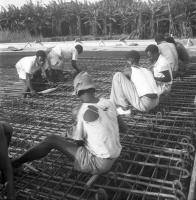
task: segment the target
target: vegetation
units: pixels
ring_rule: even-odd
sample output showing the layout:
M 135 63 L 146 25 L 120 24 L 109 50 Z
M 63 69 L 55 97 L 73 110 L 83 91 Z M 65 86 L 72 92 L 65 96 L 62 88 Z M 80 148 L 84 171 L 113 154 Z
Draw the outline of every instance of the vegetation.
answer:
M 4 33 L 8 32 L 23 33 L 28 33 L 35 37 L 78 36 L 83 38 L 87 35 L 93 35 L 95 39 L 102 37 L 112 38 L 115 34 L 122 35 L 126 35 L 128 39 L 145 39 L 152 38 L 157 33 L 166 33 L 185 38 L 196 36 L 196 4 L 195 0 L 150 0 L 146 1 L 136 0 L 101 0 L 94 3 L 90 3 L 86 1 L 82 3 L 75 0 L 70 2 L 66 2 L 62 0 L 53 1 L 47 5 L 33 4 L 31 0 L 20 8 L 13 5 L 11 5 L 6 9 L 2 7 L 0 14 L 0 30 Z

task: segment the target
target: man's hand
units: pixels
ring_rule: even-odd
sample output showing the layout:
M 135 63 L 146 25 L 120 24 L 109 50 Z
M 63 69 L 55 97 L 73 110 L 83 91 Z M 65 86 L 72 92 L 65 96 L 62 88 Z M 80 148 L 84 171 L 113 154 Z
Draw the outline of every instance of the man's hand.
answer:
M 117 119 L 118 119 L 119 131 L 121 133 L 127 133 L 129 128 L 128 127 L 128 126 L 118 114 Z
M 38 93 L 34 90 L 31 90 L 31 92 L 30 92 L 32 96 L 38 95 L 36 94 Z
M 160 72 L 162 73 L 162 77 L 154 77 L 156 81 L 165 82 L 170 82 L 172 80 L 169 70 L 164 71 Z
M 42 70 L 41 75 L 43 79 L 47 80 L 47 76 L 45 70 Z

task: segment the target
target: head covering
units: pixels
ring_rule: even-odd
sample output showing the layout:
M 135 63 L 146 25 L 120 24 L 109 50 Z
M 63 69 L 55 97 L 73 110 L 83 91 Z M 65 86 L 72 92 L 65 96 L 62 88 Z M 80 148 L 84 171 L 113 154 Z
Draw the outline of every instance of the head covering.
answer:
M 91 78 L 91 76 L 86 72 L 81 72 L 75 77 L 74 82 L 74 90 L 73 95 L 77 95 L 79 91 L 84 90 L 90 89 L 91 88 L 95 88 L 95 85 Z

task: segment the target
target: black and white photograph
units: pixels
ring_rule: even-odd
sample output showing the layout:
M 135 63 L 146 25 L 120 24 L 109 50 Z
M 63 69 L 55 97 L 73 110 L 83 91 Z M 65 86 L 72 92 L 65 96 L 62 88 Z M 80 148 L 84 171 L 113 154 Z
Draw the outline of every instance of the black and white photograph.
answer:
M 196 0 L 0 0 L 0 200 L 196 200 Z

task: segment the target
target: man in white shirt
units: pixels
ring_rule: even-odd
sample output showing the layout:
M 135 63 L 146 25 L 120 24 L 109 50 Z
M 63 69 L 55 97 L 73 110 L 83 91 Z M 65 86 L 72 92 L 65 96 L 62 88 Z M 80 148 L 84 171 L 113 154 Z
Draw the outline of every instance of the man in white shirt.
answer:
M 173 43 L 175 46 L 178 54 L 178 58 L 179 74 L 178 72 L 175 76 L 181 75 L 185 72 L 189 65 L 190 61 L 190 59 L 189 54 L 187 50 L 182 43 L 175 41 L 173 37 L 167 37 L 166 40 L 169 43 Z M 173 76 L 174 78 L 174 75 Z
M 120 114 L 130 114 L 131 112 L 129 109 L 129 104 L 130 104 L 136 109 L 143 112 L 147 112 L 149 111 L 158 105 L 159 101 L 159 99 L 157 93 L 157 86 L 152 73 L 150 70 L 139 65 L 139 63 L 140 57 L 139 52 L 133 50 L 129 52 L 126 56 L 128 66 L 127 66 L 123 72 L 117 72 L 114 76 L 113 78 L 111 92 L 110 97 L 111 101 L 115 104 L 117 108 L 117 112 Z
M 156 81 L 158 90 L 158 95 L 165 94 L 170 92 L 173 79 L 170 65 L 168 61 L 163 55 L 159 53 L 159 50 L 157 46 L 155 45 L 149 45 L 145 50 L 150 62 L 153 64 L 153 69 L 154 77 Z
M 163 35 L 162 34 L 158 34 L 155 38 L 155 40 L 158 46 L 160 54 L 164 56 L 167 60 L 169 63 L 171 67 L 172 73 L 178 71 L 178 55 L 175 45 L 171 43 L 166 42 L 166 41 Z
M 81 71 L 78 67 L 77 65 L 78 55 L 82 53 L 83 52 L 83 48 L 81 44 L 77 44 L 73 46 L 63 44 L 59 44 L 52 48 L 47 57 L 48 62 L 49 66 L 49 71 L 51 71 L 51 73 L 54 77 L 54 74 L 59 75 L 57 74 L 62 74 L 62 72 L 66 67 L 66 62 L 70 62 L 71 59 L 71 64 L 74 69 L 77 72 L 73 73 L 75 75 Z
M 111 101 L 106 99 L 100 98 L 100 99 L 95 96 L 95 85 L 87 72 L 80 72 L 74 80 L 74 94 L 78 96 L 82 102 L 81 108 L 75 112 L 76 120 L 76 126 L 73 127 L 73 134 L 71 134 L 72 140 L 56 135 L 51 135 L 46 137 L 43 142 L 40 143 L 34 147 L 29 150 L 21 156 L 13 161 L 13 167 L 18 167 L 22 164 L 36 159 L 39 159 L 47 155 L 52 149 L 56 149 L 60 151 L 65 154 L 71 154 L 75 160 L 74 163 L 74 168 L 80 171 L 94 174 L 98 174 L 106 172 L 110 169 L 115 161 L 119 156 L 122 148 L 120 142 L 119 135 L 119 129 L 121 129 L 120 131 L 126 131 L 126 126 L 121 126 L 122 122 L 117 115 L 115 107 Z
M 40 50 L 38 51 L 37 51 L 35 56 L 29 56 L 21 58 L 16 64 L 16 69 L 20 79 L 23 80 L 24 84 L 25 84 L 24 97 L 25 97 L 28 95 L 34 95 L 38 92 L 33 88 L 33 77 L 37 71 L 38 72 L 40 70 L 41 77 L 44 79 L 46 78 L 45 70 L 46 68 L 46 54 L 44 51 Z

